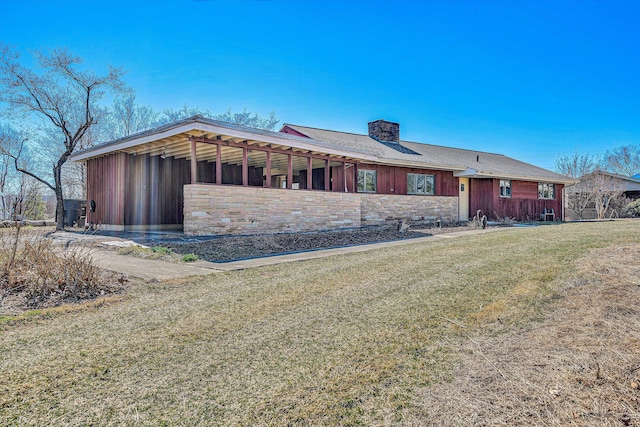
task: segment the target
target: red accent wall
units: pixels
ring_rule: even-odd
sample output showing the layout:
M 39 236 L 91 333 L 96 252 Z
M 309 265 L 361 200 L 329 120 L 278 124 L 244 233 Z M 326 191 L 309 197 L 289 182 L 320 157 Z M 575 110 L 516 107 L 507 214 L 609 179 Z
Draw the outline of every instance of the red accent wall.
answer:
M 281 130 L 280 132 L 292 135 L 308 138 L 308 136 L 301 133 L 287 126 L 284 126 Z
M 538 199 L 538 182 L 522 181 L 512 181 L 511 183 L 512 199 Z M 499 194 L 499 180 L 495 180 L 498 184 L 498 196 Z
M 500 179 L 470 179 L 470 215 L 474 216 L 477 210 L 481 209 L 488 218 L 493 219 L 508 217 L 521 221 L 534 220 L 539 220 L 544 209 L 553 209 L 557 219 L 562 219 L 562 204 L 563 184 L 555 184 L 555 199 L 551 200 L 538 198 L 538 182 L 511 180 L 512 197 L 506 198 L 499 196 Z
M 423 169 L 400 167 L 381 165 L 359 164 L 357 169 L 366 170 L 377 170 L 377 194 L 394 194 L 407 195 L 407 174 L 411 173 L 433 175 L 435 176 L 435 196 L 458 196 L 458 178 L 453 176 L 453 171 L 446 171 Z

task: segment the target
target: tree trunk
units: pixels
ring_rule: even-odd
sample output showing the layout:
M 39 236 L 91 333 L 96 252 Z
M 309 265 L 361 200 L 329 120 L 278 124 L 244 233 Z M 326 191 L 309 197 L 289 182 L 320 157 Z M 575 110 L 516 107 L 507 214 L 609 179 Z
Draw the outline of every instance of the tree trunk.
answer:
M 55 187 L 54 191 L 56 196 L 56 231 L 64 231 L 64 201 L 62 188 L 61 175 L 61 167 L 57 166 L 54 166 L 53 171 L 55 183 Z

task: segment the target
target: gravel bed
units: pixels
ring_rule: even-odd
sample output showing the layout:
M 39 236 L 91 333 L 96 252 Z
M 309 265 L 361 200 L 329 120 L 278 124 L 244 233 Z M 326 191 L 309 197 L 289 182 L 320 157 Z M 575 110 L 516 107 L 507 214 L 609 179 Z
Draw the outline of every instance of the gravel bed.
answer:
M 296 252 L 331 248 L 416 238 L 444 232 L 450 232 L 470 228 L 468 227 L 452 227 L 411 229 L 400 233 L 396 227 L 382 226 L 347 230 L 300 233 L 272 234 L 230 237 L 220 237 L 197 242 L 164 242 L 159 245 L 167 247 L 180 254 L 196 254 L 199 259 L 215 262 L 236 260 Z

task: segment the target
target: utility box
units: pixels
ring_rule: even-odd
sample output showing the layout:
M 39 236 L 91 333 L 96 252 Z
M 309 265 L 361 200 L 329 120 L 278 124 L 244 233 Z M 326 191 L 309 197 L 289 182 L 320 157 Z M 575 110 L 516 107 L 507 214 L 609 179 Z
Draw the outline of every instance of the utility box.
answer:
M 82 199 L 64 199 L 64 226 L 72 227 L 75 225 L 80 226 L 80 217 L 86 217 L 86 200 Z

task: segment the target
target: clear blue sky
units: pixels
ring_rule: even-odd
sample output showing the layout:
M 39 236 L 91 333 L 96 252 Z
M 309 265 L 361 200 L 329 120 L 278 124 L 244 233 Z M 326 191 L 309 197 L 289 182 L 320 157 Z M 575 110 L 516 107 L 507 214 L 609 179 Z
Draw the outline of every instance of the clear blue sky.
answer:
M 138 102 L 158 108 L 179 108 L 185 104 L 217 112 L 246 109 L 265 115 L 274 109 L 282 122 L 366 134 L 366 122 L 381 118 L 401 123 L 401 139 L 501 153 L 553 170 L 558 155 L 578 152 L 596 155 L 616 146 L 640 143 L 640 1 L 380 1 L 244 0 L 66 1 L 0 0 L 0 39 L 25 52 L 63 46 L 82 57 L 88 66 L 102 72 L 108 64 L 126 69 L 126 82 L 137 91 Z

